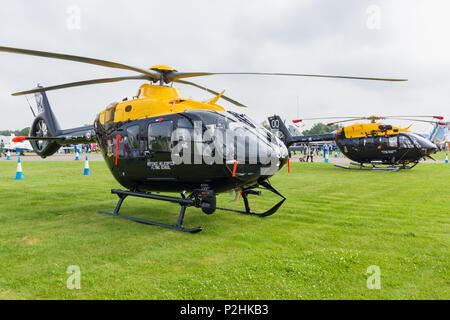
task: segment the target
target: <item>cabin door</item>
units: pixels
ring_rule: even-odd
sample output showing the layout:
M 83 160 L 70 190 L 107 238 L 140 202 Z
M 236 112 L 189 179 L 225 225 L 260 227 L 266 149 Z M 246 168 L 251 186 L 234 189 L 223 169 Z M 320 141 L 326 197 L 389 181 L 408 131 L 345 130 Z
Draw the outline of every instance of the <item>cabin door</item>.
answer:
M 171 156 L 173 145 L 171 140 L 173 128 L 173 121 L 169 120 L 162 120 L 164 121 L 153 122 L 148 125 L 148 148 L 146 154 L 147 180 L 173 180 L 176 176 L 174 170 L 174 165 L 172 161 Z

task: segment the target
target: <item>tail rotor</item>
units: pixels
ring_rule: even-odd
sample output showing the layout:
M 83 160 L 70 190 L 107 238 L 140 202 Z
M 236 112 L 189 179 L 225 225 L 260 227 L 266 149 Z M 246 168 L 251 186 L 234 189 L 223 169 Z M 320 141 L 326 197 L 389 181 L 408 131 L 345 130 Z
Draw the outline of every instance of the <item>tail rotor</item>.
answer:
M 60 130 L 57 122 L 49 103 L 45 92 L 39 92 L 35 94 L 38 113 L 30 129 L 30 136 L 35 137 L 41 137 L 45 139 L 41 140 L 34 140 L 30 141 L 31 145 L 36 153 L 40 156 L 44 158 L 53 154 L 60 148 L 60 144 L 49 139 L 49 138 L 57 136 Z

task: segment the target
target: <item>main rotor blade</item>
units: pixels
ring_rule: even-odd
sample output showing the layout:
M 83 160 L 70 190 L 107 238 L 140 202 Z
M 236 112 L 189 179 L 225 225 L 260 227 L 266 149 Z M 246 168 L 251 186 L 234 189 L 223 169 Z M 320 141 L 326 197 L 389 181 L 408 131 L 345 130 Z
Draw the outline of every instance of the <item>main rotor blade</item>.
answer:
M 316 120 L 333 119 L 347 119 L 354 120 L 365 119 L 365 117 L 347 117 L 340 116 L 336 117 L 324 117 L 306 118 L 292 120 L 293 123 L 296 123 L 301 122 L 305 120 Z
M 7 52 L 19 54 L 31 55 L 64 60 L 75 61 L 83 63 L 92 64 L 106 67 L 122 69 L 133 71 L 146 75 L 150 77 L 154 80 L 159 80 L 161 77 L 160 73 L 152 70 L 147 70 L 118 63 L 109 61 L 85 57 L 70 55 L 48 52 L 33 50 L 17 48 L 7 47 L 0 46 L 0 52 Z
M 336 121 L 326 124 L 330 126 L 336 124 L 346 122 L 358 120 L 381 120 L 388 119 L 397 120 L 416 121 L 428 123 L 440 123 L 436 120 L 433 120 L 409 119 L 412 118 L 432 118 L 440 120 L 444 118 L 441 116 L 383 116 L 349 117 L 345 117 L 339 116 L 337 117 L 326 117 L 306 118 L 302 119 L 292 120 L 293 123 L 297 123 L 306 120 L 312 120 L 335 119 L 343 119 L 345 120 Z
M 190 85 L 209 92 L 212 93 L 217 96 L 219 93 L 215 91 L 192 82 L 181 80 L 174 80 L 175 82 L 183 84 Z M 247 107 L 247 106 L 242 104 L 237 101 L 230 98 L 224 95 L 223 95 L 219 98 L 222 98 L 227 101 L 237 106 L 242 107 Z
M 360 120 L 366 120 L 366 118 L 362 117 L 364 118 L 345 119 L 347 120 L 344 120 L 336 121 L 329 123 L 327 123 L 327 126 L 335 125 L 335 124 L 347 122 L 351 121 Z
M 442 120 L 445 118 L 442 116 L 427 116 L 409 115 L 405 115 L 401 116 L 387 116 L 384 118 L 432 118 L 440 120 Z
M 394 120 L 401 120 L 410 121 L 421 122 L 434 124 L 439 122 L 437 121 L 428 120 L 416 119 L 400 118 L 391 118 Z
M 440 120 L 444 120 L 444 117 L 440 116 L 421 116 L 415 115 L 411 116 L 407 116 L 403 115 L 405 116 L 370 116 L 352 117 L 348 116 L 348 117 L 343 116 L 329 117 L 325 117 L 305 118 L 293 120 L 291 120 L 295 123 L 301 122 L 307 120 L 314 120 L 333 119 L 350 119 L 357 120 L 361 119 L 370 120 L 389 119 L 404 118 L 432 118 Z
M 165 80 L 169 82 L 184 78 L 201 76 L 214 75 L 262 75 L 285 76 L 292 76 L 309 77 L 332 78 L 350 79 L 365 80 L 388 81 L 407 81 L 407 79 L 398 79 L 384 78 L 364 77 L 350 76 L 328 75 L 307 74 L 285 73 L 280 73 L 258 72 L 218 72 L 214 73 L 208 72 L 173 72 L 166 75 Z
M 150 76 L 146 76 L 140 75 L 142 76 L 127 76 L 123 77 L 105 78 L 89 80 L 70 83 L 52 86 L 46 87 L 39 87 L 31 90 L 14 93 L 11 95 L 16 96 L 34 93 L 38 92 L 54 90 L 73 87 L 88 85 L 95 84 L 108 83 L 121 81 L 126 80 L 151 80 Z

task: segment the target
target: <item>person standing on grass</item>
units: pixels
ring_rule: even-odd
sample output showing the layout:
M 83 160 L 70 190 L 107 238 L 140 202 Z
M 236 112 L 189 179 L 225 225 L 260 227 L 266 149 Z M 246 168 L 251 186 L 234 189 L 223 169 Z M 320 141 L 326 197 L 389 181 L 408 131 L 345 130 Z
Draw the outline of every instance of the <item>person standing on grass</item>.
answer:
M 1 157 L 4 151 L 4 149 L 5 145 L 3 140 L 1 140 L 0 145 L 0 157 Z
M 307 163 L 310 157 L 311 161 L 312 163 L 313 161 L 313 155 L 314 151 L 310 145 L 311 144 L 307 144 L 306 147 L 306 152 L 307 158 L 306 156 L 306 161 Z

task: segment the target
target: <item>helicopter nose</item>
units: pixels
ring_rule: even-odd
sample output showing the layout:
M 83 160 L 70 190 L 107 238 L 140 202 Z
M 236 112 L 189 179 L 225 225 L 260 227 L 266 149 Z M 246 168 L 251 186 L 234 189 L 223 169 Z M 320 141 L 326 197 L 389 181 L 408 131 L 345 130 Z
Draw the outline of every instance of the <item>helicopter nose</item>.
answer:
M 424 155 L 427 155 L 434 154 L 438 151 L 438 147 L 435 143 L 431 142 L 427 144 L 427 145 L 423 150 Z
M 434 142 L 430 151 L 430 152 L 434 153 L 433 154 L 437 152 L 439 148 L 438 147 Z

